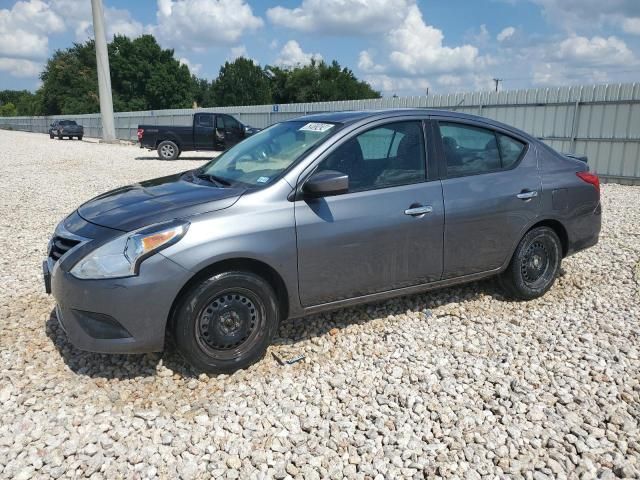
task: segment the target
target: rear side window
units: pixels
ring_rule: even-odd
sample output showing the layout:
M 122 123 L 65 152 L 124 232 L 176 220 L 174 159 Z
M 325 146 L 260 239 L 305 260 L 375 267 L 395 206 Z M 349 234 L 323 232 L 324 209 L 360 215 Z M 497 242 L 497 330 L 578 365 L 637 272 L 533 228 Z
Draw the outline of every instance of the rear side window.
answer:
M 508 136 L 484 128 L 457 123 L 440 122 L 440 129 L 447 168 L 447 176 L 454 176 L 469 175 L 509 168 L 517 162 L 525 148 L 525 144 Z
M 511 137 L 497 133 L 498 144 L 500 151 L 502 162 L 502 168 L 509 168 L 517 162 L 525 148 L 525 144 Z

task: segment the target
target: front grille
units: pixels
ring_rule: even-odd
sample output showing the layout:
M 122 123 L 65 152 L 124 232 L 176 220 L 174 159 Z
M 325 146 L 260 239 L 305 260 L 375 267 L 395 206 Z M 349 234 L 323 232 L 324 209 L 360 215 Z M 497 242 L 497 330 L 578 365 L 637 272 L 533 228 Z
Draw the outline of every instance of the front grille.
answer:
M 79 244 L 80 242 L 79 240 L 75 240 L 59 236 L 54 236 L 52 240 L 49 253 L 49 257 L 55 262 L 59 259 L 72 248 Z

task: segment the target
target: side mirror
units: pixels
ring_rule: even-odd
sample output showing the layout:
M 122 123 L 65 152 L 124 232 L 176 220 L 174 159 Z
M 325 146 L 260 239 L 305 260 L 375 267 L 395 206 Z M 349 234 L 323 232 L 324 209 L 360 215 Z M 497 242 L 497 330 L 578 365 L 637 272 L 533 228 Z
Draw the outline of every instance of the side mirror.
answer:
M 309 180 L 304 185 L 302 190 L 305 195 L 311 197 L 322 197 L 342 194 L 348 192 L 349 188 L 349 177 L 347 174 L 337 171 L 327 170 L 313 174 Z

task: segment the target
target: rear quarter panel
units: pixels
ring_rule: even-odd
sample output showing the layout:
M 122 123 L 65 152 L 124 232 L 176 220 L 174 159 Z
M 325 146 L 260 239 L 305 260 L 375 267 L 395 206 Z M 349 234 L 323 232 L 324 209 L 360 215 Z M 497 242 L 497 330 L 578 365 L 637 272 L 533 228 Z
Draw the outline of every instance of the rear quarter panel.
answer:
M 543 217 L 558 220 L 563 224 L 567 232 L 569 254 L 579 249 L 596 242 L 600 231 L 601 223 L 601 209 L 599 195 L 594 186 L 585 182 L 577 176 L 577 172 L 588 171 L 588 165 L 582 161 L 568 158 L 552 150 L 540 146 L 538 150 L 542 184 L 541 208 Z

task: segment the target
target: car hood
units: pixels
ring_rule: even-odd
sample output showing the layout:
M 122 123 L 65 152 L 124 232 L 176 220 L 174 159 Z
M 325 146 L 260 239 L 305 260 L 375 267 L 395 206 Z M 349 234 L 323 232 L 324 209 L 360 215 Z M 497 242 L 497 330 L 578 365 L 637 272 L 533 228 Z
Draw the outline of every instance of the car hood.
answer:
M 97 225 L 124 231 L 129 231 L 160 222 L 177 218 L 224 209 L 232 206 L 244 192 L 245 188 L 219 188 L 207 182 L 197 179 L 192 171 L 142 182 L 134 185 L 119 188 L 96 197 L 79 207 L 78 214 L 87 221 Z

